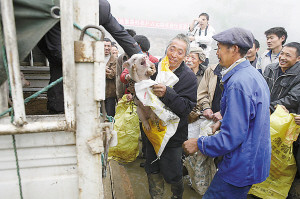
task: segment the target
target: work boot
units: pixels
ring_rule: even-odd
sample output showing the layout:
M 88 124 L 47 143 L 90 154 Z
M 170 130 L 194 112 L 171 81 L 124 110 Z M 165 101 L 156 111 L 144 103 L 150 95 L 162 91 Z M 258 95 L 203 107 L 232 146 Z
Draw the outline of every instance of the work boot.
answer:
M 172 195 L 171 199 L 182 199 L 184 188 L 183 182 L 182 178 L 179 182 L 172 184 L 171 185 L 171 192 L 173 193 L 173 197 Z
M 163 198 L 164 188 L 164 180 L 161 174 L 149 174 L 147 175 L 148 179 L 149 187 L 149 191 L 151 198 L 152 199 L 161 199 Z

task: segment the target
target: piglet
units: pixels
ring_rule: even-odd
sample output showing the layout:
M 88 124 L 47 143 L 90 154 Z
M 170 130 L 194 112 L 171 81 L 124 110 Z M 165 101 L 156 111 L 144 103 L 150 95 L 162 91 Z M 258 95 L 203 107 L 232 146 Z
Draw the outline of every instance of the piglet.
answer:
M 134 54 L 128 61 L 124 62 L 123 67 L 128 69 L 131 79 L 137 83 L 143 80 L 148 80 L 156 71 L 155 65 L 151 62 L 147 56 L 142 54 Z M 137 113 L 144 127 L 147 131 L 150 130 L 150 126 L 148 121 L 149 119 L 158 123 L 159 119 L 149 106 L 145 106 L 141 103 L 142 102 L 136 98 L 138 97 L 134 97 L 134 101 L 137 106 Z

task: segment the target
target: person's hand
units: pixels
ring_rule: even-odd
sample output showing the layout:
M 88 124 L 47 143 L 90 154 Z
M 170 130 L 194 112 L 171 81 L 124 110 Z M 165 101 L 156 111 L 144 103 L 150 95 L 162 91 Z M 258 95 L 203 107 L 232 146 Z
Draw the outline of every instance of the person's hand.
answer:
M 217 113 L 214 113 L 212 118 L 214 122 L 216 122 L 222 119 L 222 114 L 221 116 L 220 112 L 215 112 Z
M 133 100 L 133 98 L 132 93 L 131 95 L 130 93 L 126 95 L 126 98 L 128 102 Z
M 298 115 L 294 117 L 295 121 L 296 124 L 299 125 L 300 125 L 300 115 Z
M 131 78 L 130 74 L 127 74 L 125 77 L 125 78 L 128 82 Z
M 216 131 L 220 130 L 221 123 L 222 122 L 218 121 L 212 126 L 212 132 L 214 135 Z
M 199 139 L 195 138 L 192 138 L 184 142 L 182 148 L 183 146 L 184 151 L 189 154 L 193 154 L 199 150 L 198 148 L 197 141 Z
M 166 93 L 166 86 L 162 84 L 155 84 L 157 85 L 153 85 L 152 88 L 154 94 L 158 97 L 164 97 Z
M 112 71 L 108 68 L 106 68 L 106 75 L 109 75 L 111 72 Z
M 285 111 L 288 113 L 289 113 L 288 109 L 285 109 L 287 108 L 283 105 L 280 105 L 283 109 Z
M 203 115 L 205 118 L 210 120 L 213 119 L 213 111 L 210 109 L 206 109 L 203 111 Z

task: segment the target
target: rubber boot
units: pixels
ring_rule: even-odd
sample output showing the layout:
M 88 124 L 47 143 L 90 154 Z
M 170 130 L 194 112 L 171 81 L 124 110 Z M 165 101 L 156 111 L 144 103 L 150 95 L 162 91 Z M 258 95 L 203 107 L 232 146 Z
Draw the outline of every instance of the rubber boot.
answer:
M 147 177 L 148 177 L 149 191 L 151 198 L 152 199 L 161 199 L 163 198 L 164 188 L 164 180 L 161 174 L 148 174 Z
M 179 182 L 172 184 L 171 185 L 171 192 L 173 193 L 173 197 L 172 195 L 171 199 L 182 199 L 183 195 L 184 187 L 182 178 Z

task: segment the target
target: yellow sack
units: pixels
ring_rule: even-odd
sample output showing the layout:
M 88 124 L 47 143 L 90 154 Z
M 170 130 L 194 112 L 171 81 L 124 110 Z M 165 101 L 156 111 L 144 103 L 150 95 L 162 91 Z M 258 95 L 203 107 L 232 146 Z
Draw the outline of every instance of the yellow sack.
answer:
M 150 125 L 150 129 L 148 132 L 143 125 L 143 129 L 146 135 L 150 141 L 153 146 L 156 153 L 157 154 L 159 154 L 160 149 L 164 139 L 166 133 L 167 127 L 162 125 L 162 121 L 160 119 L 158 124 L 152 121 L 153 120 L 148 120 L 148 121 Z
M 139 145 L 138 141 L 140 132 L 139 123 L 139 119 L 136 112 L 136 107 L 133 103 L 133 101 L 127 102 L 126 96 L 125 94 L 118 103 L 116 109 L 114 129 L 117 133 L 118 140 L 118 144 L 114 147 L 110 147 L 108 155 L 109 159 L 113 159 L 119 162 L 127 163 L 135 160 L 139 153 Z
M 285 199 L 287 196 L 290 188 L 295 176 L 297 169 L 295 160 L 293 154 L 293 143 L 297 138 L 299 134 L 300 130 L 299 126 L 295 123 L 293 114 L 290 114 L 285 111 L 282 106 L 278 105 L 275 111 L 270 118 L 270 129 L 271 137 L 272 151 L 270 173 L 269 177 L 263 182 L 258 184 L 253 185 L 248 193 L 266 199 Z

